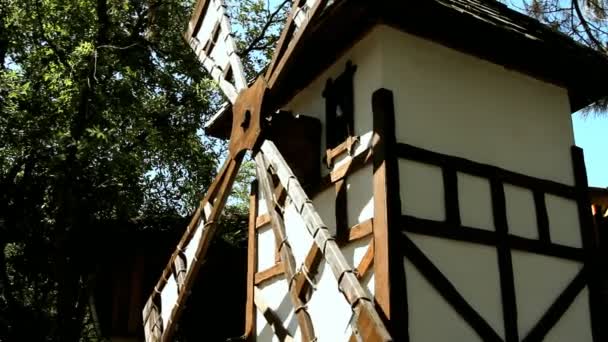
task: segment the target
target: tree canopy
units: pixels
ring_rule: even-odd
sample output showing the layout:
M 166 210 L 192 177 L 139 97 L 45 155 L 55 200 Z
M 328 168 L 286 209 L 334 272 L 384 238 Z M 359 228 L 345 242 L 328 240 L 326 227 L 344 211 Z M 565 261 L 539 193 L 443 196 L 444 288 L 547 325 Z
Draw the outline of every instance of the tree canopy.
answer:
M 121 229 L 177 229 L 170 223 L 190 214 L 213 178 L 223 148 L 222 144 L 202 136 L 203 123 L 221 104 L 222 98 L 181 36 L 194 6 L 193 0 L 0 0 L 0 249 L 0 340 L 29 341 L 48 340 L 75 341 L 80 339 L 87 316 L 89 283 L 96 261 L 112 246 L 97 246 L 96 241 Z M 237 23 L 239 43 L 249 73 L 253 75 L 259 71 L 278 32 L 276 27 L 284 17 L 283 8 L 272 14 L 263 0 L 247 0 L 233 3 L 230 11 Z M 238 200 L 247 194 L 246 179 L 252 175 L 244 173 L 229 212 L 241 216 L 247 207 Z M 243 238 L 238 219 L 233 218 L 226 233 L 229 239 Z

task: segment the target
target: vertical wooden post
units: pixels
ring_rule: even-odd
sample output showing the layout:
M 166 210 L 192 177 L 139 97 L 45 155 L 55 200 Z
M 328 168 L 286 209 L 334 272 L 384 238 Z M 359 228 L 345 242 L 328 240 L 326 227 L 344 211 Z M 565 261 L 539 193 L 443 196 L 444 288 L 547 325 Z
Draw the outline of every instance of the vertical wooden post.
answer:
M 256 309 L 254 303 L 254 294 L 255 296 L 254 285 L 255 275 L 257 271 L 257 238 L 256 225 L 258 209 L 258 190 L 257 181 L 254 180 L 251 185 L 249 208 L 248 241 L 247 266 L 247 292 L 246 307 L 245 330 L 244 336 L 247 341 L 255 341 L 256 333 L 255 329 L 256 323 Z
M 588 183 L 583 151 L 580 147 L 572 146 L 571 149 L 578 211 L 580 228 L 583 246 L 585 253 L 591 317 L 591 321 L 593 337 L 594 342 L 606 341 L 608 337 L 605 326 L 608 321 L 608 301 L 606 297 L 607 289 L 602 287 L 602 282 L 601 273 L 606 271 L 606 269 L 602 269 L 599 248 L 599 235 L 593 222 L 591 207 L 588 191 Z
M 386 89 L 379 89 L 372 94 L 373 126 L 373 178 L 374 210 L 373 240 L 375 253 L 374 260 L 375 300 L 378 309 L 394 339 L 398 341 L 408 341 L 407 295 L 403 263 L 398 251 L 398 239 L 394 236 L 399 233 L 399 220 L 401 213 L 399 177 L 397 157 L 394 149 L 396 145 L 394 104 L 392 92 Z
M 506 207 L 506 201 L 503 182 L 499 179 L 495 177 L 490 180 L 493 217 L 495 227 L 497 235 L 497 242 L 498 264 L 499 269 L 501 293 L 506 342 L 514 342 L 519 341 L 519 339 L 516 298 L 514 280 L 514 275 L 511 252 L 508 243 L 508 225 Z

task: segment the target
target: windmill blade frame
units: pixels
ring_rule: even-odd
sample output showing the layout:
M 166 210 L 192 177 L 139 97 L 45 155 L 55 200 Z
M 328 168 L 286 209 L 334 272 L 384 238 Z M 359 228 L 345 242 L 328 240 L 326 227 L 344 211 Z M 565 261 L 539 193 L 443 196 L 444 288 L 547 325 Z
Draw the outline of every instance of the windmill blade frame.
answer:
M 217 83 L 230 102 L 234 104 L 240 92 L 248 87 L 241 59 L 237 53 L 230 22 L 226 12 L 226 7 L 222 0 L 200 0 L 189 22 L 188 28 L 184 35 L 187 42 L 196 54 L 203 66 Z

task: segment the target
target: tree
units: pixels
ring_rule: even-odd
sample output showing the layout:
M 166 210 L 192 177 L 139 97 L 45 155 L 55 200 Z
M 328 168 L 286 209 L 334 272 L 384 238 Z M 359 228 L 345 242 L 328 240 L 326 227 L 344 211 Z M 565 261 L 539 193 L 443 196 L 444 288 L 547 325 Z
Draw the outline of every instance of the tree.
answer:
M 222 144 L 202 136 L 203 122 L 222 104 L 221 96 L 181 37 L 194 5 L 190 0 L 36 0 L 27 1 L 0 0 L 0 340 L 31 341 L 44 340 L 75 341 L 80 339 L 87 314 L 89 283 L 96 261 L 107 250 L 107 246 L 95 246 L 99 236 L 110 236 L 116 228 L 127 225 L 133 229 L 157 229 L 158 223 L 189 215 L 214 176 Z M 250 76 L 260 71 L 278 34 L 278 28 L 284 17 L 287 1 L 271 12 L 264 0 L 247 0 L 229 7 L 238 31 L 239 44 Z M 246 208 L 239 199 L 247 195 L 241 186 L 226 219 L 230 239 L 244 238 L 236 226 Z
M 604 54 L 608 54 L 608 1 L 604 0 L 570 0 L 566 1 L 558 0 L 522 0 L 518 1 L 508 0 L 506 2 L 509 6 L 525 13 L 548 25 L 555 30 L 564 33 L 580 43 L 588 46 Z M 608 98 L 602 98 L 593 105 L 587 108 L 587 112 L 602 112 L 608 110 Z

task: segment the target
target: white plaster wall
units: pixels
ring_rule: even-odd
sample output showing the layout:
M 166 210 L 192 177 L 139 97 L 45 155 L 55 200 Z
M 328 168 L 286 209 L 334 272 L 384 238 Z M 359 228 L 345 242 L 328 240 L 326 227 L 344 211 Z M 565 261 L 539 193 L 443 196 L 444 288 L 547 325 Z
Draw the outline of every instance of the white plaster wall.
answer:
M 512 251 L 512 261 L 514 272 L 519 332 L 521 336 L 525 336 L 573 279 L 582 267 L 581 263 L 563 259 L 518 251 Z M 570 319 L 558 321 L 556 327 L 560 328 L 562 321 L 566 322 L 568 326 L 575 330 L 554 341 L 590 341 L 590 339 L 568 339 L 567 336 L 584 336 L 589 334 L 588 330 L 590 326 L 588 306 L 587 301 L 587 315 L 577 312 L 572 318 L 574 323 Z M 578 307 L 586 304 L 578 302 Z
M 515 235 L 533 239 L 538 239 L 538 230 L 537 226 L 535 205 L 532 191 L 531 190 L 507 184 L 505 184 L 504 188 L 506 204 L 506 209 L 509 233 Z
M 371 99 L 373 92 L 382 86 L 381 61 L 381 43 L 377 38 L 376 30 L 375 30 L 356 44 L 341 57 L 336 62 L 293 98 L 284 108 L 295 113 L 318 118 L 322 123 L 321 146 L 321 156 L 325 156 L 325 127 L 325 103 L 322 93 L 328 78 L 334 79 L 344 71 L 347 61 L 352 61 L 357 67 L 354 77 L 354 134 L 362 137 L 360 145 L 365 149 L 371 138 L 372 121 Z M 329 172 L 326 166 L 321 165 L 323 175 Z
M 589 295 L 586 287 L 577 297 L 570 307 L 560 319 L 554 329 L 550 330 L 545 339 L 546 342 L 558 342 L 577 341 L 581 342 L 586 341 L 593 341 L 590 323 Z
M 378 30 L 382 46 L 383 86 L 394 91 L 397 136 L 398 141 L 439 152 L 462 157 L 537 177 L 549 179 L 568 184 L 573 184 L 570 147 L 574 143 L 567 90 L 426 40 L 385 26 Z
M 416 234 L 407 235 L 448 279 L 471 306 L 492 326 L 499 336 L 504 336 L 504 331 L 497 255 L 496 248 L 483 245 L 449 240 Z M 408 280 L 407 286 L 409 294 L 413 297 L 428 291 L 424 285 L 416 282 L 410 284 Z M 435 321 L 437 326 L 450 325 L 446 320 L 452 319 L 447 316 Z M 410 312 L 414 311 L 416 307 L 411 307 Z M 409 281 L 410 273 L 405 276 Z M 423 341 L 431 341 L 430 338 Z
M 461 220 L 461 224 L 464 226 L 488 230 L 495 230 L 493 219 L 490 185 L 488 180 L 484 178 L 478 177 L 463 173 L 458 173 L 457 176 L 458 183 L 459 207 Z
M 398 159 L 401 202 L 401 209 L 402 213 L 414 216 L 420 218 L 441 221 L 445 219 L 444 189 L 442 172 L 439 167 L 404 159 Z
M 549 194 L 545 196 L 549 223 L 551 241 L 555 243 L 576 247 L 582 247 L 582 240 L 577 206 L 575 201 Z
M 352 227 L 357 224 L 365 221 L 373 217 L 374 213 L 373 198 L 373 166 L 370 164 L 348 176 L 346 181 L 347 213 L 348 227 Z
M 409 336 L 411 342 L 441 342 L 464 341 L 470 342 L 481 341 L 480 337 L 476 333 L 464 320 L 443 298 L 408 260 L 404 258 L 404 266 L 407 277 L 408 294 L 407 292 L 409 323 Z

